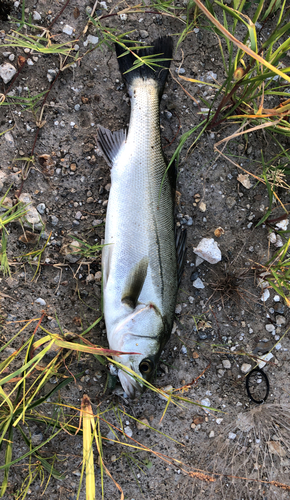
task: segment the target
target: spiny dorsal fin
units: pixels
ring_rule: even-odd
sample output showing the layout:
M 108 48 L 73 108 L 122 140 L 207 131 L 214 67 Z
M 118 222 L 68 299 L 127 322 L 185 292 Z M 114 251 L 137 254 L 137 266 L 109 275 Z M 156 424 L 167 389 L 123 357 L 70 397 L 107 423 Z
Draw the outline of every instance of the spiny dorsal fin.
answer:
M 126 140 L 126 131 L 122 130 L 116 131 L 112 133 L 111 131 L 99 125 L 98 130 L 98 134 L 97 143 L 105 158 L 109 165 L 111 166 L 117 156 L 122 145 Z
M 149 260 L 149 257 L 143 257 L 133 268 L 130 273 L 127 279 L 125 287 L 123 291 L 122 298 L 122 303 L 125 303 L 133 309 L 137 306 L 138 299 L 144 284 L 146 278 Z

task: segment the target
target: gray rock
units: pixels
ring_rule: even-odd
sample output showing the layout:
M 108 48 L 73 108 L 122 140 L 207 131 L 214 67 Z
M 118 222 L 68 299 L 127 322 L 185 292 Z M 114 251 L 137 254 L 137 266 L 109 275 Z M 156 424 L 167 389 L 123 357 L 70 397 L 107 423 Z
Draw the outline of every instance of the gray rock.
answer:
M 274 310 L 276 313 L 283 314 L 285 309 L 284 305 L 281 303 L 279 302 L 274 305 Z
M 75 219 L 78 220 L 80 220 L 82 216 L 82 214 L 79 210 L 75 215 Z
M 206 340 L 207 338 L 207 333 L 203 331 L 199 330 L 201 331 L 198 331 L 198 336 L 200 340 Z
M 281 326 L 286 323 L 286 318 L 284 316 L 278 315 L 276 318 L 276 324 L 279 326 Z
M 55 226 L 57 226 L 59 222 L 59 220 L 56 216 L 52 215 L 51 218 L 51 224 Z
M 5 63 L 0 66 L 0 76 L 4 82 L 6 84 L 11 81 L 14 76 L 16 73 L 17 72 L 15 68 L 12 64 L 8 63 Z
M 146 39 L 144 38 L 148 38 L 149 34 L 148 31 L 144 30 L 140 30 L 140 34 L 141 38 Z
M 164 113 L 165 116 L 168 120 L 172 118 L 172 116 L 173 116 L 171 112 L 167 110 L 165 110 Z
M 35 446 L 39 445 L 43 440 L 43 435 L 40 431 L 36 431 L 33 435 L 32 433 L 31 439 L 32 445 Z
M 223 366 L 225 369 L 229 369 L 231 368 L 231 364 L 229 360 L 225 359 L 227 360 L 223 360 L 222 362 Z
M 175 71 L 177 74 L 185 74 L 185 69 L 183 68 L 176 68 Z
M 46 207 L 44 203 L 41 203 L 36 206 L 38 207 L 36 207 L 38 212 L 42 215 L 45 213 L 45 209 Z

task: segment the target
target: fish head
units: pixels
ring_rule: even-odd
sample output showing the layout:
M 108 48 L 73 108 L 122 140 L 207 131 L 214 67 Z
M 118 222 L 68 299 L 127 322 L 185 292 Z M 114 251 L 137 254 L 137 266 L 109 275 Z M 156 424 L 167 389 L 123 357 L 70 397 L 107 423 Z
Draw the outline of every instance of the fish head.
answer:
M 143 379 L 149 382 L 155 373 L 164 335 L 164 326 L 161 315 L 156 307 L 151 304 L 147 305 L 139 304 L 134 311 L 121 321 L 115 328 L 111 339 L 110 346 L 117 350 L 127 353 L 137 353 L 135 354 L 126 354 L 118 356 L 114 356 L 114 359 L 126 367 L 134 371 L 140 378 L 135 378 L 124 370 L 119 369 L 118 374 L 120 381 L 125 392 L 132 400 L 142 393 L 145 387 L 141 380 Z

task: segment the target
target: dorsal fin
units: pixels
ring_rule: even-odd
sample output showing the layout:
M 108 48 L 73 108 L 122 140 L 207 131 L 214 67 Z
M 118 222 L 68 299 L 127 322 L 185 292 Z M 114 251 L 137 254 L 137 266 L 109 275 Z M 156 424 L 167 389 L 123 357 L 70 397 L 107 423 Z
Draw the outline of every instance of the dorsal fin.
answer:
M 126 140 L 126 131 L 122 130 L 116 131 L 112 133 L 111 131 L 99 125 L 98 130 L 98 135 L 97 142 L 98 146 L 102 152 L 108 164 L 111 166 L 117 156 L 122 145 Z
M 138 299 L 144 284 L 147 274 L 149 259 L 148 257 L 143 257 L 133 268 L 130 273 L 126 281 L 125 287 L 122 296 L 121 301 L 129 306 L 133 309 L 137 306 Z

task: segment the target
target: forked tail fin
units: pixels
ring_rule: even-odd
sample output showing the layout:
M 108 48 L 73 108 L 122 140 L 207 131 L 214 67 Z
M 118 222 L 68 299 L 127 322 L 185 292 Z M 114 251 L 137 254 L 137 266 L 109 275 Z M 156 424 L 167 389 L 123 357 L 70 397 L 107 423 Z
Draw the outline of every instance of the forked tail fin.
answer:
M 131 69 L 134 67 L 134 62 L 138 60 L 132 52 L 130 52 L 124 56 L 121 55 L 125 52 L 123 47 L 118 44 L 115 44 L 117 57 L 118 57 L 119 67 L 121 73 L 128 87 L 132 84 L 135 78 L 149 79 L 153 79 L 157 81 L 160 98 L 163 92 L 171 61 L 173 49 L 173 42 L 171 36 L 165 36 L 157 39 L 152 43 L 152 46 L 137 51 L 137 55 L 142 58 L 150 56 L 156 56 L 156 59 L 166 59 L 164 60 L 158 61 L 150 67 L 145 64 L 139 66 L 135 69 Z M 134 47 L 130 50 L 134 51 Z

